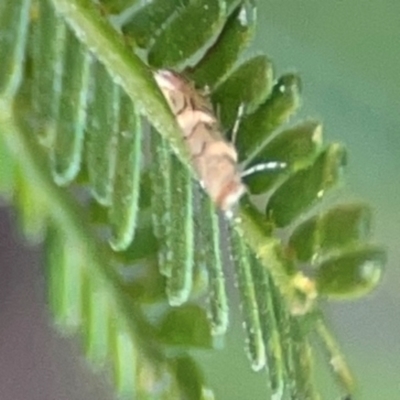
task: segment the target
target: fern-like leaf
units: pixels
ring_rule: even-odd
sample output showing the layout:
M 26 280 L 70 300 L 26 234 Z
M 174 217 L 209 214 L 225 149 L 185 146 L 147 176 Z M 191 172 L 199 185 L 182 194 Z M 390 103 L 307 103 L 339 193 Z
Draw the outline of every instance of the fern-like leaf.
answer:
M 339 183 L 346 156 L 342 144 L 323 146 L 321 125 L 313 120 L 282 128 L 300 106 L 300 78 L 288 73 L 274 83 L 271 63 L 263 54 L 234 66 L 253 34 L 255 23 L 255 1 L 243 0 L 152 1 L 143 6 L 132 1 L 48 0 L 20 0 L 0 2 L 0 192 L 18 208 L 20 228 L 31 242 L 44 240 L 47 255 L 46 270 L 49 303 L 57 325 L 65 332 L 80 332 L 84 352 L 94 365 L 111 364 L 117 393 L 128 398 L 213 399 L 194 360 L 185 351 L 190 348 L 212 348 L 215 336 L 225 334 L 229 321 L 224 269 L 221 256 L 220 217 L 209 197 L 199 188 L 188 151 L 177 124 L 154 81 L 151 68 L 170 67 L 185 71 L 201 89 L 208 85 L 212 101 L 224 127 L 232 129 L 238 108 L 244 103 L 244 114 L 238 133 L 237 150 L 242 164 L 249 168 L 274 159 L 287 163 L 289 168 L 269 174 L 260 173 L 246 178 L 249 194 L 269 194 L 264 213 L 255 208 L 249 195 L 243 199 L 233 219 L 227 223 L 241 301 L 248 354 L 254 370 L 267 369 L 273 399 L 319 399 L 312 375 L 313 356 L 309 337 L 314 331 L 322 341 L 345 393 L 353 392 L 352 376 L 333 338 L 325 324 L 317 297 L 348 297 L 366 294 L 378 284 L 385 255 L 381 248 L 368 243 L 370 214 L 366 205 L 342 205 L 301 221 L 301 216 L 324 197 L 325 193 Z M 308 277 L 298 266 L 304 261 L 314 268 Z M 207 308 L 201 303 L 205 293 L 209 295 Z M 287 240 L 279 239 L 278 229 L 283 229 Z

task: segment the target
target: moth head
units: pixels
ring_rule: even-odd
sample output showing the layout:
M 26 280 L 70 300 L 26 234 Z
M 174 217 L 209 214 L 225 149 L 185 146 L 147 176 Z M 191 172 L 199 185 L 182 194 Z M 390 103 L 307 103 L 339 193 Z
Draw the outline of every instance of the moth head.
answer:
M 173 113 L 176 115 L 182 112 L 187 106 L 188 101 L 187 94 L 184 90 L 185 86 L 185 81 L 181 77 L 177 75 L 173 72 L 168 70 L 159 70 L 154 73 L 154 77 L 157 84 L 162 92 L 168 103 Z
M 161 89 L 162 90 L 167 90 L 171 91 L 180 90 L 186 85 L 184 79 L 172 71 L 165 69 L 161 69 L 163 70 L 158 70 L 153 73 L 156 82 Z

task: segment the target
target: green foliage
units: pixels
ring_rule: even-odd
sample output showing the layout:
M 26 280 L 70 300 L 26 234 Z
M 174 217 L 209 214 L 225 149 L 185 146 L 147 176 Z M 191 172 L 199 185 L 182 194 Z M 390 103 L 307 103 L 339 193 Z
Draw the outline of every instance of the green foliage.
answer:
M 213 399 L 194 360 L 186 352 L 193 348 L 211 348 L 215 336 L 224 334 L 230 322 L 221 253 L 220 219 L 214 206 L 195 180 L 190 159 L 178 128 L 147 66 L 184 68 L 200 89 L 207 85 L 224 128 L 231 129 L 240 105 L 245 105 L 236 143 L 239 157 L 249 167 L 272 160 L 287 162 L 287 169 L 271 173 L 261 172 L 245 178 L 250 194 L 269 194 L 264 213 L 257 210 L 247 195 L 228 224 L 237 281 L 240 294 L 248 354 L 254 370 L 267 369 L 273 399 L 319 399 L 313 380 L 310 335 L 315 332 L 323 343 L 344 392 L 351 393 L 354 385 L 346 364 L 324 322 L 318 299 L 326 297 L 347 298 L 366 294 L 378 284 L 385 255 L 381 248 L 369 243 L 370 210 L 366 205 L 342 205 L 300 221 L 303 213 L 322 200 L 326 191 L 339 183 L 346 156 L 342 144 L 323 145 L 321 124 L 313 120 L 282 128 L 300 105 L 300 79 L 294 74 L 283 75 L 273 86 L 272 63 L 263 55 L 248 59 L 231 71 L 254 31 L 256 2 L 213 0 L 177 1 L 155 0 L 141 7 L 135 1 L 43 0 L 19 0 L 0 2 L 0 193 L 18 209 L 19 226 L 29 241 L 43 241 L 47 252 L 46 269 L 49 305 L 62 332 L 80 332 L 84 352 L 94 365 L 111 364 L 117 393 L 130 398 Z M 313 266 L 309 277 L 299 266 L 302 262 Z M 284 228 L 287 240 L 278 239 L 277 228 Z M 205 294 L 209 296 L 207 306 L 201 304 Z
M 280 126 L 288 120 L 297 110 L 300 104 L 300 81 L 298 76 L 291 74 L 286 74 L 279 79 L 272 88 L 272 92 L 258 108 L 253 112 L 244 117 L 238 133 L 238 141 L 237 145 L 240 150 L 241 161 L 257 155 L 260 150 L 264 147 L 266 141 L 275 131 Z M 242 96 L 240 92 L 238 94 L 240 101 Z
M 151 65 L 157 68 L 164 67 L 176 67 L 180 63 L 186 60 L 205 44 L 208 39 L 218 32 L 224 20 L 226 4 L 224 0 L 205 0 L 201 1 L 188 2 L 187 6 L 181 9 L 158 34 L 149 50 L 148 56 L 148 60 Z M 186 22 L 190 19 L 191 23 Z

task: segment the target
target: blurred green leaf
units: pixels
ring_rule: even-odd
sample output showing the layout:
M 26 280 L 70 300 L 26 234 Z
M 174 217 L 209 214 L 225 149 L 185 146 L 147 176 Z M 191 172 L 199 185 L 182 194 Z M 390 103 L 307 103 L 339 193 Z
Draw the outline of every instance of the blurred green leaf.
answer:
M 29 19 L 30 0 L 17 0 L 12 2 L 2 1 L 0 4 L 0 93 L 3 96 L 9 96 L 14 94 L 19 84 L 19 74 L 23 64 Z
M 159 326 L 159 334 L 160 340 L 169 345 L 175 346 L 186 347 L 213 348 L 213 339 L 210 330 L 209 321 L 203 308 L 193 304 L 187 304 L 180 307 L 171 309 L 162 320 Z
M 40 194 L 34 192 L 30 183 L 24 177 L 21 170 L 17 168 L 14 175 L 15 187 L 13 194 L 13 199 L 17 212 L 17 224 L 18 224 L 22 234 L 31 243 L 36 244 L 41 242 L 45 235 L 46 227 L 48 220 L 48 215 L 44 206 L 40 199 Z
M 113 327 L 115 329 L 115 333 L 112 337 L 112 345 L 114 357 L 113 372 L 114 380 L 118 395 L 122 398 L 128 398 L 132 396 L 133 388 L 137 387 L 138 364 L 136 343 L 132 338 L 128 330 L 122 326 L 114 326 L 118 324 L 116 322 Z
M 206 397 L 203 397 L 205 389 L 204 384 L 204 378 L 199 368 L 191 357 L 185 357 L 178 357 L 173 360 L 173 366 L 176 371 L 177 378 L 180 382 L 182 387 L 183 395 L 189 400 L 206 400 L 208 399 L 210 400 L 214 397 L 210 394 Z M 211 398 L 207 397 L 212 396 Z
M 317 393 L 313 378 L 313 356 L 310 342 L 307 338 L 300 321 L 299 318 L 290 317 L 290 330 L 289 334 L 291 338 L 291 342 L 289 348 L 290 356 L 290 368 L 292 371 L 291 379 L 293 381 L 288 384 L 292 399 L 293 398 L 316 400 L 321 399 Z
M 166 301 L 166 295 L 165 291 L 166 281 L 165 277 L 159 273 L 157 263 L 147 260 L 146 262 L 142 261 L 130 266 L 124 266 L 120 268 L 121 278 L 121 286 L 126 294 L 135 302 L 139 302 L 144 305 L 155 304 Z
M 114 253 L 116 259 L 121 263 L 127 265 L 133 264 L 138 261 L 145 259 L 157 259 L 158 249 L 160 244 L 154 234 L 152 223 L 149 210 L 141 210 L 138 215 L 137 227 L 135 235 L 135 239 L 126 250 Z
M 100 4 L 102 10 L 108 14 L 117 14 L 135 5 L 138 1 L 139 0 L 99 0 L 98 4 Z
M 12 155 L 3 140 L 2 136 L 0 136 L 0 158 L 1 162 L 0 171 L 0 195 L 7 200 L 11 199 L 14 190 L 15 184 L 15 163 Z

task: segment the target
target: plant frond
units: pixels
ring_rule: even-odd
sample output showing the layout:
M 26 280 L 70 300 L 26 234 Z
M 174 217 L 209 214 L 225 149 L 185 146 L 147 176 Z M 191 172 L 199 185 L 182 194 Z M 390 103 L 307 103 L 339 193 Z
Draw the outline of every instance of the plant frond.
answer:
M 213 348 L 215 337 L 226 333 L 229 322 L 218 210 L 196 180 L 192 160 L 177 123 L 154 81 L 151 68 L 170 67 L 181 70 L 202 90 L 206 88 L 224 129 L 232 129 L 242 104 L 244 111 L 235 145 L 242 165 L 248 167 L 273 160 L 287 163 L 287 168 L 270 174 L 260 173 L 246 177 L 248 192 L 228 224 L 231 248 L 241 302 L 248 353 L 253 370 L 267 369 L 273 399 L 319 399 L 312 372 L 313 356 L 309 335 L 316 333 L 324 346 L 343 391 L 350 394 L 354 389 L 351 373 L 323 319 L 318 298 L 345 298 L 365 295 L 379 283 L 385 252 L 378 246 L 369 243 L 371 212 L 365 204 L 339 205 L 303 220 L 303 215 L 323 199 L 327 191 L 340 183 L 346 154 L 343 146 L 335 143 L 324 146 L 321 123 L 311 120 L 284 127 L 300 106 L 300 78 L 288 73 L 274 81 L 272 63 L 263 54 L 238 63 L 254 32 L 256 3 L 249 0 L 152 1 L 143 6 L 132 0 L 109 0 L 96 3 L 89 0 L 18 0 L 0 3 L 0 193 L 17 207 L 20 228 L 29 240 L 44 241 L 47 254 L 46 270 L 49 305 L 62 332 L 80 332 L 85 355 L 97 366 L 110 362 L 118 395 L 133 397 L 208 399 L 214 398 L 194 360 L 185 351 L 194 348 Z M 252 204 L 251 194 L 268 194 L 263 213 Z M 312 267 L 308 275 L 299 266 L 305 263 Z M 205 294 L 209 297 L 207 306 L 201 304 Z

